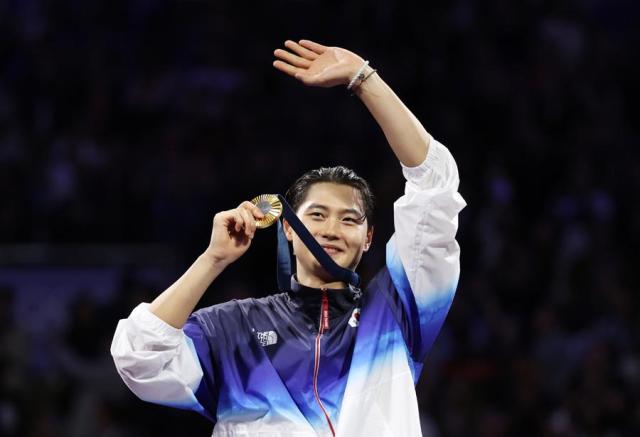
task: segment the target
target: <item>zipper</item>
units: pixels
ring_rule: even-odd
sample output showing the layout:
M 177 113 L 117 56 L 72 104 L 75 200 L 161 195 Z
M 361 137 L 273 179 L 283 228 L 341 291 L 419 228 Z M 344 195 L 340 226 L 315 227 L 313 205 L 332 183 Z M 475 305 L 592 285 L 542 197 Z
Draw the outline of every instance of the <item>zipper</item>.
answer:
M 329 328 L 329 307 L 328 294 L 325 288 L 322 291 L 322 296 L 321 317 L 322 333 Z
M 322 296 L 320 315 L 319 327 L 315 342 L 315 351 L 314 364 L 313 383 L 314 395 L 319 406 L 323 413 L 331 431 L 331 435 L 335 437 L 335 431 L 331 420 L 320 398 L 318 388 L 318 377 L 320 364 L 321 346 L 321 339 L 325 330 L 329 329 L 329 302 L 326 288 L 321 288 Z

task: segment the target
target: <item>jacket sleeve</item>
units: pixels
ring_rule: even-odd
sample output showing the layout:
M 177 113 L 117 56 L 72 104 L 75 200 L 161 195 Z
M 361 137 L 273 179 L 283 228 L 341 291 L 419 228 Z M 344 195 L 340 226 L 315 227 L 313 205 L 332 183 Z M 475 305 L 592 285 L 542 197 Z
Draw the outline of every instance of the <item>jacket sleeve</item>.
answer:
M 198 356 L 209 351 L 197 351 L 191 336 L 186 335 L 185 330 L 197 334 L 198 330 L 191 318 L 184 329 L 177 329 L 169 325 L 149 311 L 147 303 L 142 303 L 134 309 L 128 318 L 119 321 L 111 346 L 111 352 L 118 372 L 125 383 L 140 399 L 158 404 L 196 411 L 211 419 L 210 408 L 205 409 L 199 400 L 197 395 L 203 379 L 203 368 L 199 360 L 206 357 Z
M 405 339 L 415 361 L 423 361 L 441 328 L 453 300 L 460 273 L 460 249 L 455 237 L 458 225 L 458 214 L 467 204 L 458 192 L 459 178 L 456 163 L 448 149 L 432 137 L 425 162 L 415 167 L 401 166 L 406 180 L 404 195 L 394 203 L 394 224 L 395 232 L 387 244 L 386 255 L 386 264 L 398 294 L 405 332 Z

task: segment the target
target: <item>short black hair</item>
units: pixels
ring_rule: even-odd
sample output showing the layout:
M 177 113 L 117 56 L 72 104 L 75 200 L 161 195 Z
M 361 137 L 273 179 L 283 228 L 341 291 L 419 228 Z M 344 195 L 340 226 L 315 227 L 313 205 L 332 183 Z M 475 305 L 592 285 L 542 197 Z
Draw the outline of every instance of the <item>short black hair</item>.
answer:
M 296 180 L 289 188 L 286 193 L 286 199 L 296 212 L 306 198 L 308 190 L 313 184 L 326 182 L 347 185 L 357 189 L 360 194 L 364 209 L 364 213 L 368 223 L 368 228 L 372 228 L 375 203 L 375 199 L 368 182 L 363 178 L 357 174 L 353 170 L 343 166 L 336 166 L 332 167 L 323 167 L 308 171 Z

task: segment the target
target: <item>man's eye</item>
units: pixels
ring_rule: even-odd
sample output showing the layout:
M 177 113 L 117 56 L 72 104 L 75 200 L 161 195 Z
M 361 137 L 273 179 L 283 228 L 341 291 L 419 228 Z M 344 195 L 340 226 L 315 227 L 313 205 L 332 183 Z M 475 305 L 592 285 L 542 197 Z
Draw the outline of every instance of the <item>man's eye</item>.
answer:
M 321 218 L 323 217 L 322 213 L 316 212 L 312 212 L 310 215 L 315 218 L 317 218 L 315 217 Z
M 356 219 L 351 217 L 347 217 L 342 220 L 347 221 L 353 223 L 358 223 L 360 222 Z

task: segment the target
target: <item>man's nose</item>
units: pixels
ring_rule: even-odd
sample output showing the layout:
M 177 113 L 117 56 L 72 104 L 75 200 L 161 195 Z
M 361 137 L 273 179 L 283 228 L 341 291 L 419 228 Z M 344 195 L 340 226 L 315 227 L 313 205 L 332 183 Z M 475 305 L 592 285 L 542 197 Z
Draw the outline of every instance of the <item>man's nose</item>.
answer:
M 324 221 L 324 225 L 321 230 L 322 237 L 330 238 L 337 238 L 339 234 L 338 227 L 339 225 L 338 220 L 330 218 Z

